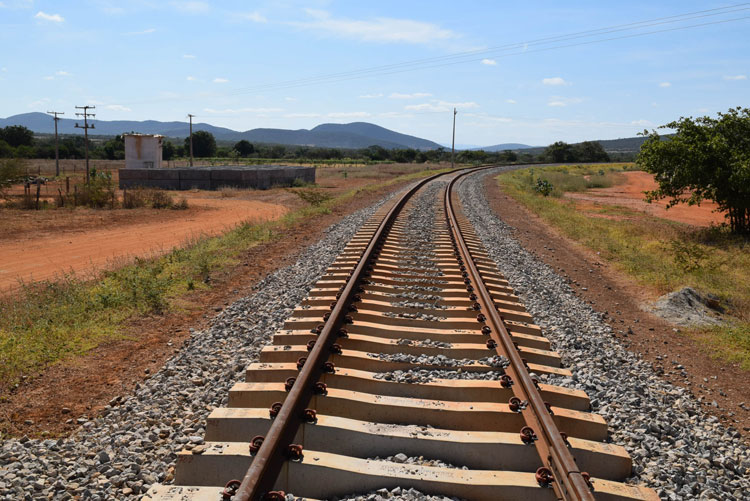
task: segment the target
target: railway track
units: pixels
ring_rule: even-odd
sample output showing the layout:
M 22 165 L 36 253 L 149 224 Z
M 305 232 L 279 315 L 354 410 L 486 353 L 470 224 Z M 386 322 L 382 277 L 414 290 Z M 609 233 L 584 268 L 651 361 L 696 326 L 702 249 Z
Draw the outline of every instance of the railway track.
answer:
M 653 490 L 623 482 L 631 474 L 631 459 L 623 448 L 606 442 L 607 422 L 591 410 L 586 393 L 543 383 L 544 376 L 570 374 L 487 254 L 462 211 L 453 188 L 465 171 L 427 178 L 391 204 L 382 208 L 361 228 L 254 363 L 247 366 L 245 382 L 235 384 L 229 393 L 228 407 L 215 409 L 207 419 L 205 443 L 178 453 L 174 485 L 154 485 L 144 499 L 173 500 L 230 500 L 302 498 L 324 499 L 399 487 L 466 499 L 659 499 Z

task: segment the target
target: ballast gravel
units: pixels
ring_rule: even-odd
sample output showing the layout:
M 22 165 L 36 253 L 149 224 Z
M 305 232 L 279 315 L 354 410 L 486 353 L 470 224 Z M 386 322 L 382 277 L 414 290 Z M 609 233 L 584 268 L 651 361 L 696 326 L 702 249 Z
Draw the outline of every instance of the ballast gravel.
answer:
M 177 451 L 202 444 L 206 417 L 212 409 L 227 404 L 229 387 L 243 378 L 243 372 L 248 363 L 256 361 L 262 348 L 334 260 L 357 230 L 388 198 L 373 205 L 350 215 L 327 229 L 323 238 L 306 249 L 295 264 L 276 271 L 256 284 L 252 294 L 237 301 L 223 310 L 205 331 L 193 331 L 183 346 L 160 371 L 136 387 L 134 394 L 117 398 L 96 418 L 82 420 L 82 426 L 68 438 L 40 440 L 4 439 L 0 445 L 0 500 L 70 499 L 103 500 L 136 499 L 156 482 L 171 483 Z
M 655 489 L 661 498 L 669 500 L 698 499 L 746 500 L 750 497 L 750 450 L 736 430 L 727 429 L 714 417 L 703 413 L 696 399 L 686 390 L 661 379 L 650 364 L 620 344 L 601 314 L 575 295 L 564 278 L 526 251 L 512 236 L 512 230 L 493 213 L 484 195 L 483 177 L 500 173 L 501 168 L 467 176 L 460 184 L 458 190 L 463 209 L 499 270 L 505 276 L 562 357 L 564 365 L 571 368 L 572 378 L 547 377 L 546 382 L 586 391 L 591 399 L 593 410 L 603 416 L 609 424 L 611 442 L 625 446 L 632 458 L 634 474 L 629 483 L 642 483 Z

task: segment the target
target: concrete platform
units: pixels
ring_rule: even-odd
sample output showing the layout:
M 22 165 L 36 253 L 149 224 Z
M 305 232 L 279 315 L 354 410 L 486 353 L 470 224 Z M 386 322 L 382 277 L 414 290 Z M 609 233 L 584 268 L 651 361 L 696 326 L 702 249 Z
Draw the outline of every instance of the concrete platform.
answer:
M 291 186 L 298 180 L 307 183 L 315 183 L 315 167 L 286 166 L 272 165 L 259 165 L 255 166 L 206 166 L 152 169 L 144 168 L 131 168 L 119 169 L 119 189 L 139 187 L 156 188 L 171 190 L 187 190 L 191 189 L 214 190 L 224 187 L 259 189 L 268 189 L 275 186 Z

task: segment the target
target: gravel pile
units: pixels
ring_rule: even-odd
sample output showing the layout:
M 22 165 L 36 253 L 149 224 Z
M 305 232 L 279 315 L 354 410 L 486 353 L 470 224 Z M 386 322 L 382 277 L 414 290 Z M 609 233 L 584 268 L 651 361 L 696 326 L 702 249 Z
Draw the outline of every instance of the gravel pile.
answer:
M 372 458 L 368 458 L 369 460 L 395 462 L 394 463 L 425 466 L 468 470 L 469 468 L 465 466 L 461 467 L 453 465 L 437 459 L 427 459 L 422 456 L 408 456 L 402 452 L 394 455 L 382 458 L 377 456 Z
M 587 391 L 594 410 L 608 421 L 611 432 L 611 441 L 624 446 L 634 459 L 634 475 L 628 482 L 641 483 L 655 488 L 662 499 L 747 499 L 750 492 L 750 450 L 737 431 L 723 427 L 716 418 L 703 413 L 697 400 L 685 390 L 659 378 L 653 367 L 622 346 L 615 338 L 603 315 L 575 295 L 563 278 L 530 254 L 513 238 L 511 229 L 493 214 L 485 198 L 482 183 L 483 175 L 496 175 L 500 170 L 469 176 L 458 187 L 465 212 L 489 253 L 552 343 L 573 373 L 573 378 L 546 377 L 545 381 Z
M 344 497 L 333 497 L 331 501 L 383 501 L 388 500 L 411 501 L 460 501 L 459 498 L 425 494 L 414 489 L 403 489 L 399 486 L 390 490 L 384 488 L 362 495 L 352 495 Z
M 211 409 L 227 404 L 229 387 L 243 379 L 243 371 L 247 364 L 257 360 L 259 352 L 344 247 L 357 230 L 385 200 L 354 214 L 327 229 L 323 239 L 306 249 L 295 264 L 274 272 L 256 285 L 252 294 L 225 308 L 205 331 L 191 331 L 191 336 L 162 369 L 137 387 L 134 394 L 117 398 L 96 418 L 87 421 L 71 437 L 52 440 L 6 439 L 0 445 L 0 499 L 67 499 L 76 498 L 96 500 L 113 499 L 134 499 L 156 482 L 170 482 L 176 453 L 186 445 L 197 446 L 203 442 L 205 420 Z
M 396 344 L 402 345 L 424 347 L 432 347 L 443 348 L 447 349 L 452 348 L 453 344 L 452 343 L 439 341 L 428 339 L 423 340 L 399 339 Z

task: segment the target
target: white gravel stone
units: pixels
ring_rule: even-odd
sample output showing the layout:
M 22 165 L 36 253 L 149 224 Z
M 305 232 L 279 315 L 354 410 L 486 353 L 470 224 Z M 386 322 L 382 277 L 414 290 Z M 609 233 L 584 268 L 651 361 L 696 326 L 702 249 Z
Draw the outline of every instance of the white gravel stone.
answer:
M 642 483 L 655 489 L 662 499 L 711 499 L 734 500 L 748 499 L 750 491 L 750 451 L 737 431 L 723 427 L 714 416 L 705 415 L 696 399 L 686 390 L 661 379 L 651 365 L 621 345 L 604 320 L 604 315 L 576 296 L 564 278 L 526 251 L 512 235 L 512 230 L 492 212 L 485 197 L 482 182 L 484 177 L 497 175 L 502 169 L 494 169 L 466 177 L 459 185 L 459 194 L 465 212 L 490 255 L 547 336 L 573 374 L 571 378 L 541 378 L 549 382 L 586 391 L 592 402 L 593 410 L 609 421 L 610 440 L 625 447 L 632 456 L 634 474 L 629 483 Z

